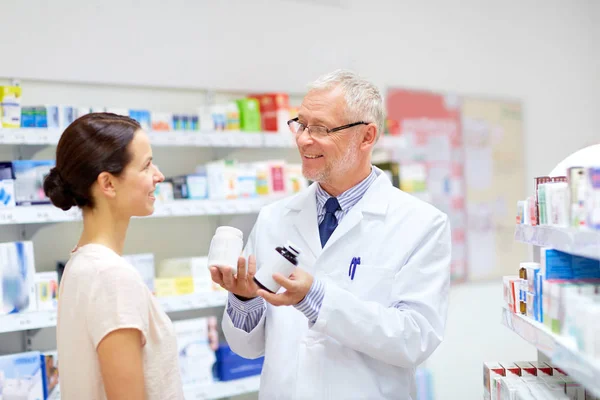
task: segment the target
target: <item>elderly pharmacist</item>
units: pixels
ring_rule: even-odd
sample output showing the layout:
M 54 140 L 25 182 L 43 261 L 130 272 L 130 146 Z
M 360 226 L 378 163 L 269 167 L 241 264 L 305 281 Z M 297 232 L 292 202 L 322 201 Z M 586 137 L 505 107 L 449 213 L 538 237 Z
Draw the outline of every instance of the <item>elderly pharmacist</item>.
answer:
M 223 330 L 232 349 L 245 358 L 265 357 L 260 390 L 260 399 L 415 399 L 415 368 L 433 352 L 442 340 L 448 303 L 450 252 L 450 229 L 447 216 L 433 207 L 395 188 L 383 172 L 371 165 L 371 151 L 384 126 L 383 102 L 378 88 L 350 72 L 336 71 L 315 81 L 301 104 L 298 117 L 288 121 L 302 158 L 303 175 L 316 183 L 296 195 L 263 208 L 248 240 L 244 254 L 249 255 L 247 273 L 244 259 L 240 258 L 236 276 L 224 269 L 211 268 L 212 279 L 230 292 L 223 322 Z M 290 240 L 300 248 L 306 260 L 289 279 L 275 274 L 276 279 L 286 290 L 274 294 L 259 288 L 253 279 L 256 269 L 277 262 L 280 256 L 274 249 Z

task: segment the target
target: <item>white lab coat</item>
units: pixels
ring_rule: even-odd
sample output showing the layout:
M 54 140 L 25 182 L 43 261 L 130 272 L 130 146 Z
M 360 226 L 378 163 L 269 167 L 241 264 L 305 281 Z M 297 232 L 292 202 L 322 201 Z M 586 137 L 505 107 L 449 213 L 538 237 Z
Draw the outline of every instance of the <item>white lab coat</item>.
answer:
M 224 335 L 233 351 L 246 358 L 265 356 L 259 395 L 263 400 L 368 399 L 415 399 L 414 369 L 432 353 L 442 340 L 448 304 L 451 251 L 450 228 L 447 216 L 432 206 L 393 187 L 386 175 L 381 172 L 364 196 L 341 221 L 323 249 L 320 244 L 316 208 L 315 183 L 299 194 L 262 208 L 248 241 L 245 254 L 256 254 L 258 266 L 272 262 L 279 256 L 274 249 L 290 240 L 302 249 L 304 257 L 302 267 L 325 284 L 325 295 L 316 324 L 311 327 L 306 317 L 293 307 L 275 307 L 269 304 L 258 326 L 249 333 L 235 328 L 226 311 L 223 320 Z M 356 268 L 354 280 L 350 279 L 348 272 L 352 257 L 361 257 L 361 263 Z M 397 303 L 401 304 L 399 308 L 390 307 Z

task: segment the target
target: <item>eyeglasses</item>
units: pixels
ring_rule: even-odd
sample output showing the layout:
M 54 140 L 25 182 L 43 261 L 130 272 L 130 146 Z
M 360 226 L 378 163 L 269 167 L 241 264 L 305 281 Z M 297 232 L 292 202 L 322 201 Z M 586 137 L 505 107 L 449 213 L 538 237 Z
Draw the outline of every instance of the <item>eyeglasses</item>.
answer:
M 306 125 L 299 122 L 299 118 L 297 117 L 288 121 L 287 123 L 292 133 L 297 135 L 301 135 L 304 131 L 304 130 L 308 130 L 309 135 L 313 137 L 325 137 L 331 133 L 350 128 L 359 125 L 369 125 L 370 122 L 360 121 L 345 125 L 330 129 L 323 126 L 317 125 Z

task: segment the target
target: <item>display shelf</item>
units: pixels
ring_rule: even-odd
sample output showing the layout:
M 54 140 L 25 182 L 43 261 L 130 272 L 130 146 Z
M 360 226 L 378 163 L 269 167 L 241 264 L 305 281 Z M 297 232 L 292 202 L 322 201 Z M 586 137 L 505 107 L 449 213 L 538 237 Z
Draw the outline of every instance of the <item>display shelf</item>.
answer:
M 35 128 L 0 128 L 0 144 L 11 145 L 53 145 L 57 144 L 63 130 L 59 129 Z
M 553 248 L 571 254 L 596 259 L 600 259 L 600 231 L 550 226 L 536 226 L 517 224 L 514 237 L 517 241 L 537 246 Z
M 152 145 L 162 147 L 219 147 L 242 148 L 258 148 L 262 147 L 273 148 L 296 148 L 294 136 L 290 133 L 224 131 L 220 132 L 178 131 L 149 131 L 148 135 Z M 0 145 L 56 145 L 63 131 L 62 129 L 46 128 L 0 128 Z M 398 149 L 406 147 L 405 137 L 384 135 L 380 139 L 377 147 L 388 149 Z
M 575 343 L 571 339 L 558 335 L 554 333 L 544 325 L 525 316 L 516 314 L 505 308 L 502 308 L 502 321 L 504 325 L 516 333 L 547 356 L 555 366 L 561 369 L 575 380 L 592 392 L 597 396 L 600 396 L 600 362 L 591 359 L 577 350 Z
M 153 215 L 143 218 L 153 218 L 187 216 L 200 216 L 223 215 L 246 214 L 258 212 L 264 206 L 284 197 L 286 195 L 274 195 L 270 196 L 244 199 L 224 200 L 176 200 L 166 203 L 157 203 Z M 20 206 L 8 208 L 0 208 L 0 225 L 28 224 L 65 222 L 81 220 L 81 211 L 75 207 L 66 212 L 51 205 L 37 205 L 33 206 Z
M 162 309 L 167 313 L 172 312 L 186 311 L 200 309 L 223 306 L 226 304 L 227 296 L 227 292 L 223 291 L 218 291 L 220 292 L 197 293 L 186 295 L 167 297 L 157 297 L 157 299 L 161 305 Z
M 158 298 L 157 299 L 166 313 L 196 310 L 223 306 L 226 304 L 227 292 L 220 292 L 197 293 L 187 295 Z M 56 311 L 37 311 L 0 316 L 0 333 L 14 332 L 19 331 L 47 328 L 56 326 Z
M 214 400 L 251 393 L 259 391 L 260 381 L 260 376 L 251 377 L 235 380 L 223 382 L 215 382 L 210 384 L 199 386 L 184 387 L 184 394 L 185 400 Z M 60 388 L 58 385 L 49 397 L 49 400 L 60 400 Z
M 186 400 L 200 400 L 219 399 L 229 397 L 237 396 L 258 391 L 260 386 L 260 375 L 246 378 L 222 382 L 217 382 L 207 385 L 184 388 L 184 395 Z
M 253 132 L 227 131 L 217 132 L 184 131 L 149 131 L 148 135 L 153 146 L 182 147 L 226 147 L 247 148 L 270 147 L 294 147 L 295 144 L 291 133 Z M 2 128 L 0 132 L 0 144 L 7 145 L 56 145 L 64 129 L 44 128 Z
M 265 142 L 265 136 L 269 134 L 259 132 L 210 132 L 188 131 L 167 131 L 163 132 L 157 131 L 153 131 L 148 133 L 152 145 L 157 146 L 169 146 L 178 147 L 182 146 L 197 147 L 224 147 L 255 148 L 262 147 Z M 274 136 L 281 136 L 278 134 L 270 134 Z
M 0 316 L 0 333 L 14 332 L 19 331 L 38 329 L 52 327 L 56 326 L 56 311 L 37 311 L 35 312 L 31 312 L 3 315 L 5 316 Z

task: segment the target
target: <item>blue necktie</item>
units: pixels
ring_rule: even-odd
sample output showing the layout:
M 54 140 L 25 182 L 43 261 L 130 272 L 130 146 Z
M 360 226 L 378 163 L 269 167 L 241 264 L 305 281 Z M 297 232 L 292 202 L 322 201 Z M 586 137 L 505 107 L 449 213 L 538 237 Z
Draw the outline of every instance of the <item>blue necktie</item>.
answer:
M 325 208 L 326 212 L 323 220 L 319 226 L 319 230 L 322 247 L 324 247 L 333 232 L 336 228 L 338 224 L 337 218 L 335 216 L 335 212 L 340 208 L 338 200 L 334 197 L 330 197 L 325 204 Z

